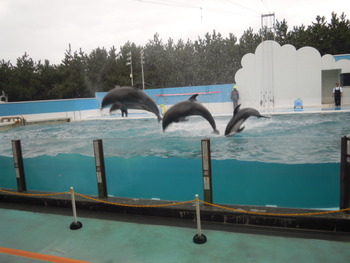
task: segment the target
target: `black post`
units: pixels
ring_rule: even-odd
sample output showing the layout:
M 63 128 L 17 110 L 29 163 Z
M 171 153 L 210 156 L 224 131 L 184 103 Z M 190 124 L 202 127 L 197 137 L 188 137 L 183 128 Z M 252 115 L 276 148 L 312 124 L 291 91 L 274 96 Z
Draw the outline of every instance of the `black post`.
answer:
M 346 209 L 350 208 L 350 138 L 349 138 L 345 136 L 341 138 L 341 163 L 340 182 L 340 209 Z M 350 213 L 350 211 L 347 212 Z
M 106 177 L 105 168 L 104 157 L 102 140 L 98 139 L 93 141 L 95 158 L 96 170 L 99 198 L 104 198 L 108 196 L 107 192 L 107 188 Z
M 210 138 L 206 138 L 201 140 L 202 158 L 203 182 L 204 180 L 204 201 L 209 203 L 213 203 L 212 190 L 212 180 L 211 161 Z
M 22 192 L 27 190 L 26 185 L 25 175 L 24 170 L 23 159 L 20 140 L 12 140 L 12 148 L 14 160 L 14 164 L 16 175 L 16 177 L 18 192 Z

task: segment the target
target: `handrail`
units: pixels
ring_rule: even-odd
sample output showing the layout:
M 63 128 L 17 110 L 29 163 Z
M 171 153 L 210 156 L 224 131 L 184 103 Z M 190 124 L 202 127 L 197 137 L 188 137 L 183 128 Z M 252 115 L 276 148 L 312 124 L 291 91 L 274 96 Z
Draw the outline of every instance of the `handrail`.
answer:
M 25 119 L 21 116 L 10 116 L 6 117 L 2 117 L 0 120 L 0 123 L 13 121 L 16 123 L 18 123 L 22 125 L 25 125 L 26 123 Z

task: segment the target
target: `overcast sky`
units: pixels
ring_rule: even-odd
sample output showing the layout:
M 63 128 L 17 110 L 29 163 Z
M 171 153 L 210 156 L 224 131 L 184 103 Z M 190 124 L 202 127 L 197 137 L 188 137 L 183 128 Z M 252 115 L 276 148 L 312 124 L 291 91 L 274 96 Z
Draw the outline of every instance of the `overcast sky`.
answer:
M 275 13 L 276 19 L 280 21 L 286 19 L 291 30 L 293 26 L 308 25 L 314 22 L 317 15 L 325 16 L 329 22 L 333 11 L 340 15 L 343 11 L 350 20 L 350 0 L 344 0 L 231 0 L 87 0 L 0 0 L 0 60 L 11 61 L 14 65 L 17 58 L 22 56 L 26 52 L 35 61 L 48 59 L 51 64 L 60 64 L 70 43 L 73 51 L 81 49 L 87 54 L 99 47 L 103 47 L 109 50 L 113 45 L 118 49 L 128 41 L 133 42 L 137 45 L 146 45 L 156 32 L 165 43 L 171 36 L 176 42 L 179 38 L 185 40 L 189 39 L 195 40 L 214 30 L 220 33 L 226 38 L 231 32 L 239 38 L 245 30 L 252 27 L 256 33 L 261 26 L 261 15 Z M 269 25 L 270 21 L 264 20 Z

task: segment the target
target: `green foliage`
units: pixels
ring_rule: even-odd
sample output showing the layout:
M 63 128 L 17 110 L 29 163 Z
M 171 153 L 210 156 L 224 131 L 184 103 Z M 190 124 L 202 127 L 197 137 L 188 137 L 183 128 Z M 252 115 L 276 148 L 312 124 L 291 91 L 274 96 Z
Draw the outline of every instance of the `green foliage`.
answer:
M 254 33 L 252 28 L 247 29 L 239 39 L 231 33 L 226 39 L 214 30 L 212 33 L 208 33 L 194 41 L 179 39 L 176 44 L 170 37 L 164 44 L 158 33 L 143 47 L 129 42 L 120 47 L 119 53 L 114 46 L 108 51 L 104 48 L 97 48 L 87 55 L 81 50 L 73 52 L 69 46 L 60 65 L 50 65 L 49 60 L 34 62 L 26 53 L 17 59 L 16 66 L 4 60 L 0 61 L 0 91 L 3 90 L 9 97 L 9 101 L 77 98 L 92 97 L 96 91 L 107 91 L 118 85 L 122 86 L 131 85 L 130 73 L 132 68 L 127 64 L 130 51 L 132 58 L 132 65 L 134 86 L 142 87 L 141 51 L 143 55 L 143 65 L 146 88 L 159 88 L 230 83 L 234 82 L 234 75 L 239 68 L 242 56 L 248 53 L 254 53 L 257 46 L 261 43 L 262 39 L 275 39 L 280 45 L 291 44 L 298 48 L 305 46 L 311 46 L 319 50 L 321 54 L 341 54 L 350 53 L 350 22 L 346 17 L 344 13 L 339 16 L 333 12 L 330 22 L 326 21 L 325 17 L 317 16 L 315 22 L 308 26 L 300 25 L 289 32 L 287 21 L 283 20 L 276 23 L 276 35 L 266 28 Z

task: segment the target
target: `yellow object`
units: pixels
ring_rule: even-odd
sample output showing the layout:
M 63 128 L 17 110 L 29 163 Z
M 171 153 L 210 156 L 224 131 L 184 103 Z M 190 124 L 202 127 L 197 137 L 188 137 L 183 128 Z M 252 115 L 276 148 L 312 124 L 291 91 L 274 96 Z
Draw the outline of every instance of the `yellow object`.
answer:
M 160 107 L 161 107 L 162 115 L 164 115 L 165 114 L 167 110 L 164 104 L 161 104 Z

